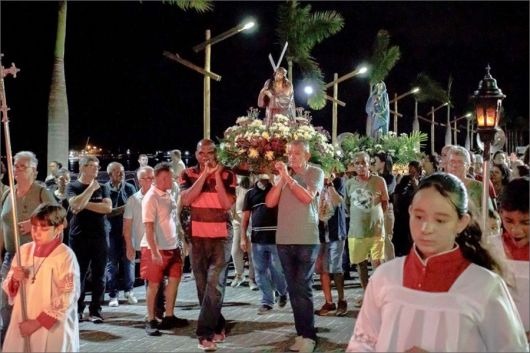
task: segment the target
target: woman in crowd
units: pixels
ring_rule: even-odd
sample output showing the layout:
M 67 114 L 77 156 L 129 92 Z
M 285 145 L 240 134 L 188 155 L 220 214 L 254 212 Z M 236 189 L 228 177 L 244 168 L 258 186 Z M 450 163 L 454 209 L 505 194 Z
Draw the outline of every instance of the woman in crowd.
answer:
M 393 164 L 392 156 L 384 152 L 379 152 L 374 157 L 374 171 L 385 180 L 389 197 L 389 201 L 388 206 L 384 214 L 385 238 L 384 247 L 385 261 L 389 261 L 395 257 L 395 252 L 392 240 L 395 219 L 392 201 L 392 195 L 396 186 L 396 177 L 392 174 Z
M 408 256 L 395 259 L 379 267 L 371 277 L 347 352 L 386 351 L 402 352 L 407 351 L 454 352 L 463 351 L 486 352 L 515 351 L 528 351 L 528 344 L 521 320 L 505 282 L 498 273 L 499 266 L 481 244 L 481 229 L 469 214 L 467 190 L 459 178 L 443 173 L 436 173 L 421 180 L 409 210 L 411 215 L 410 226 L 414 244 Z
M 436 157 L 430 154 L 428 154 L 424 156 L 424 157 L 421 161 L 422 168 L 424 172 L 424 176 L 428 176 L 438 171 L 438 163 Z
M 492 167 L 490 175 L 495 191 L 496 195 L 500 196 L 502 194 L 504 187 L 510 180 L 511 173 L 510 170 L 506 164 L 498 164 L 494 163 Z

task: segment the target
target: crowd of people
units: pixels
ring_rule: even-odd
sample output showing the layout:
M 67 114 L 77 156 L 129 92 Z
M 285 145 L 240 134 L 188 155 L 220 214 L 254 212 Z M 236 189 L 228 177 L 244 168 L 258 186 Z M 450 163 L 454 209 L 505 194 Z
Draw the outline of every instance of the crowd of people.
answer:
M 409 162 L 407 175 L 394 175 L 392 157 L 383 151 L 372 156 L 362 151 L 355 154 L 344 172 L 323 170 L 310 162 L 309 144 L 298 139 L 289 143 L 286 162 L 275 162 L 274 173 L 245 176 L 237 175 L 217 161 L 217 145 L 207 138 L 197 142 L 195 166 L 186 167 L 180 159 L 180 150 L 172 152 L 172 161 L 149 166 L 147 156 L 141 154 L 136 175 L 139 188 L 125 181 L 124 166 L 112 161 L 107 168 L 109 182 L 98 183 L 99 160 L 91 155 L 80 158 L 78 179 L 71 182 L 69 172 L 58 162 L 51 162 L 45 182 L 37 181 L 37 159 L 31 151 L 20 151 L 14 157 L 15 192 L 1 184 L 2 295 L 0 305 L 2 351 L 24 351 L 29 344 L 34 351 L 79 351 L 79 321 L 102 323 L 106 292 L 110 308 L 119 306 L 119 291 L 129 305 L 139 302 L 134 293 L 135 259 L 140 258 L 140 275 L 146 286 L 145 333 L 157 337 L 165 330 L 188 326 L 190 322 L 175 315 L 175 304 L 186 258 L 190 263 L 200 307 L 196 330 L 199 350 L 214 351 L 227 339 L 226 320 L 222 313 L 229 263 L 234 262 L 235 275 L 230 285 L 239 288 L 244 280 L 245 253 L 249 263 L 248 286 L 260 293 L 258 315 L 266 315 L 291 303 L 296 334 L 289 351 L 310 353 L 319 348 L 314 316 L 345 316 L 352 306 L 360 310 L 347 351 L 528 351 L 529 315 L 529 198 L 528 155 L 522 160 L 498 151 L 492 158 L 488 201 L 489 227 L 481 230 L 482 184 L 482 159 L 460 146 L 445 146 L 440 155 Z M 355 266 L 363 293 L 354 298 L 345 297 L 344 286 Z M 319 276 L 325 302 L 314 303 L 314 274 Z M 85 317 L 87 284 L 90 276 L 91 300 Z M 13 223 L 12 198 L 16 198 L 17 225 Z M 21 245 L 16 258 L 15 229 Z M 272 80 L 282 81 L 284 72 L 277 72 Z M 272 83 L 263 88 L 263 96 L 275 87 Z M 120 286 L 119 273 L 124 275 Z

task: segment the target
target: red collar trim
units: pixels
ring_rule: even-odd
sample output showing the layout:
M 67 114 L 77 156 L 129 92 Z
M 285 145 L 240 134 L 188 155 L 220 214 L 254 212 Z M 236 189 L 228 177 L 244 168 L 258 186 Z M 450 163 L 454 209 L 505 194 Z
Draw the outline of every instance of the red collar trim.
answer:
M 61 236 L 57 236 L 57 237 L 48 243 L 41 245 L 37 245 L 35 242 L 34 256 L 39 257 L 46 257 L 50 255 L 53 250 L 59 246 L 62 242 Z
M 464 270 L 470 265 L 470 261 L 464 258 L 458 245 L 456 243 L 454 248 L 445 252 L 431 256 L 423 261 L 414 244 L 404 263 L 403 285 L 408 288 L 430 292 L 447 292 Z

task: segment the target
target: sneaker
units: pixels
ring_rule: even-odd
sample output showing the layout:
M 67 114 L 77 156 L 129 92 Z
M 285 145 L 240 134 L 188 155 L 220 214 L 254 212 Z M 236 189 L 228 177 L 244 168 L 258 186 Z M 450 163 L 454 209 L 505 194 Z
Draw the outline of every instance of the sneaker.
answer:
M 162 334 L 161 333 L 158 328 L 158 322 L 155 318 L 154 320 L 147 321 L 145 325 L 145 330 L 148 336 L 159 336 Z
M 103 319 L 101 315 L 102 314 L 96 313 L 91 313 L 88 318 L 88 320 L 95 324 L 99 324 L 103 323 Z
M 225 341 L 226 335 L 224 328 L 221 332 L 222 333 L 215 333 L 212 340 L 215 343 L 223 343 Z
M 173 315 L 168 317 L 168 316 L 164 317 L 159 325 L 159 329 L 165 330 L 184 327 L 189 325 L 188 320 L 179 318 Z
M 260 315 L 265 314 L 271 311 L 272 309 L 272 307 L 268 305 L 263 305 L 258 309 L 258 313 L 256 314 Z
M 254 291 L 258 291 L 259 289 L 259 288 L 255 282 L 256 281 L 250 280 L 249 281 L 249 286 L 250 290 Z
M 119 305 L 118 297 L 117 296 L 113 298 L 110 298 L 108 306 L 111 307 L 118 307 Z
M 212 341 L 207 339 L 204 339 L 200 341 L 198 345 L 198 348 L 206 352 L 211 352 L 217 350 L 217 346 L 215 342 Z
M 337 308 L 335 304 L 336 303 L 327 303 L 326 301 L 326 303 L 322 305 L 322 306 L 319 310 L 315 310 L 315 314 L 319 316 L 326 316 L 331 314 L 335 314 Z
M 302 338 L 301 341 L 298 352 L 301 353 L 311 353 L 314 351 L 316 343 L 315 340 L 308 338 Z
M 300 349 L 301 343 L 302 345 L 303 336 L 298 336 L 294 338 L 296 339 L 295 340 L 294 344 L 289 347 L 289 350 L 294 352 L 298 352 Z
M 354 299 L 353 303 L 355 307 L 359 307 L 358 308 L 362 306 L 363 300 L 363 295 L 357 295 Z
M 232 281 L 230 285 L 233 288 L 238 287 L 243 283 L 243 279 L 242 276 L 236 275 Z
M 345 316 L 348 312 L 347 305 L 347 301 L 345 300 L 339 300 L 338 303 L 337 307 L 336 316 L 340 316 L 338 317 Z
M 278 302 L 278 306 L 281 308 L 285 307 L 287 303 L 287 295 L 280 295 L 279 298 Z
M 138 303 L 138 299 L 137 299 L 132 291 L 129 291 L 124 293 L 124 296 L 127 300 L 128 304 L 136 304 Z

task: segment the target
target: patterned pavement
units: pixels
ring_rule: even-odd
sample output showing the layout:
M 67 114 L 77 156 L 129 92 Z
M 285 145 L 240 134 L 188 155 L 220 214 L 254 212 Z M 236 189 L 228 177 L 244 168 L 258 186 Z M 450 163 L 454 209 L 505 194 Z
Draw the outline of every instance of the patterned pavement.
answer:
M 124 298 L 120 296 L 120 306 L 113 308 L 107 306 L 108 300 L 107 296 L 103 310 L 105 322 L 101 324 L 86 322 L 80 323 L 80 334 L 81 352 L 199 352 L 195 331 L 199 310 L 194 279 L 184 278 L 179 288 L 175 312 L 175 316 L 188 319 L 191 324 L 187 327 L 164 331 L 161 337 L 148 337 L 144 330 L 144 317 L 146 313 L 145 300 L 145 290 L 143 286 L 136 287 L 134 291 L 139 301 L 134 305 L 127 304 Z M 244 282 L 240 287 L 234 288 L 227 286 L 222 312 L 227 320 L 227 338 L 223 344 L 219 344 L 217 352 L 286 352 L 296 336 L 291 308 L 289 303 L 283 308 L 274 307 L 271 313 L 256 315 L 260 304 L 260 293 L 249 289 L 248 282 Z M 352 333 L 358 310 L 353 308 L 353 298 L 362 291 L 357 278 L 346 281 L 345 294 L 350 312 L 344 317 L 329 316 L 325 317 L 314 316 L 318 332 L 318 339 L 315 351 L 322 352 L 343 352 Z M 319 282 L 315 276 L 314 295 L 315 309 L 320 308 L 324 301 Z M 229 284 L 234 275 L 231 270 L 227 281 Z M 332 292 L 336 301 L 336 293 L 333 287 Z M 352 270 L 353 275 L 358 274 Z

